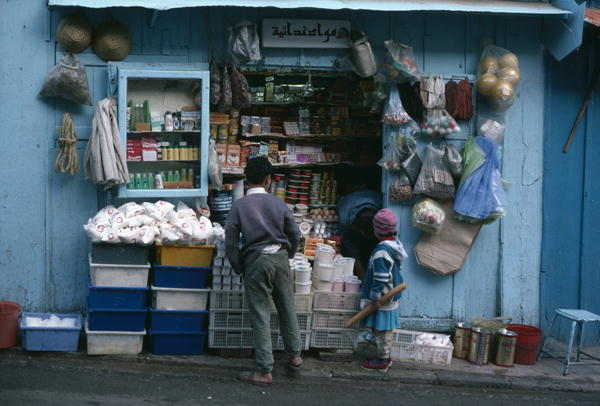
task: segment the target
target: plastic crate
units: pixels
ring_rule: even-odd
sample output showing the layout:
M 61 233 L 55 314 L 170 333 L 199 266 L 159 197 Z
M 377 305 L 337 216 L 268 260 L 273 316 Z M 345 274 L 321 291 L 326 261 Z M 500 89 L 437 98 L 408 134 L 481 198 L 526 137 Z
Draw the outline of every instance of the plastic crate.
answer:
M 212 262 L 214 247 L 214 245 L 198 245 L 176 246 L 168 246 L 157 243 L 157 263 L 160 265 L 185 266 L 198 267 L 210 267 Z
M 103 264 L 93 263 L 90 256 L 89 262 L 91 286 L 98 286 L 125 287 L 144 287 L 148 286 L 148 273 L 150 268 L 150 264 L 140 265 L 112 264 Z
M 360 307 L 360 299 L 361 293 L 338 292 L 322 291 L 314 291 L 314 298 L 313 309 L 316 311 L 325 311 L 346 310 L 359 311 Z
M 91 262 L 98 264 L 114 264 L 137 265 L 144 265 L 148 263 L 149 250 L 149 246 L 146 246 L 134 244 L 120 244 L 98 243 L 92 243 L 90 253 Z
M 208 298 L 210 289 L 192 289 L 170 288 L 164 288 L 152 286 L 151 288 L 153 293 L 153 307 L 158 310 L 207 310 Z
M 87 353 L 91 355 L 134 354 L 138 354 L 142 352 L 143 346 L 143 341 L 146 331 L 137 332 L 115 331 L 91 331 L 86 325 Z
M 207 331 L 207 324 L 209 313 L 207 310 L 203 311 L 168 310 L 159 310 L 150 308 L 150 328 L 154 331 L 172 331 L 195 332 L 203 332 Z
M 21 344 L 24 349 L 28 351 L 77 351 L 80 333 L 82 326 L 82 319 L 80 315 L 76 314 L 57 314 L 56 316 L 61 319 L 71 318 L 75 320 L 75 327 L 35 327 L 26 325 L 26 317 L 33 317 L 45 319 L 49 319 L 52 314 L 48 313 L 22 313 L 21 319 L 19 327 L 21 336 Z
M 356 313 L 355 311 L 337 312 L 320 312 L 314 311 L 312 319 L 312 328 L 331 329 L 338 329 L 345 328 L 346 322 L 352 318 Z
M 247 302 L 244 291 L 228 290 L 213 290 L 211 293 L 211 297 L 210 304 L 211 310 L 247 310 L 248 308 Z M 312 312 L 313 298 L 313 293 L 308 294 L 294 294 L 295 308 L 296 312 L 303 313 L 308 313 Z M 272 301 L 272 311 L 276 311 L 275 305 Z
M 89 286 L 88 306 L 92 308 L 107 309 L 111 308 L 122 309 L 144 309 L 146 306 L 148 287 L 139 288 L 137 287 L 95 287 L 90 284 Z
M 153 285 L 157 287 L 183 288 L 198 289 L 203 289 L 207 287 L 211 271 L 210 267 L 171 266 L 153 264 Z
M 88 328 L 92 331 L 117 331 L 140 332 L 145 330 L 145 322 L 147 313 L 147 309 L 96 309 L 88 307 Z
M 208 332 L 184 331 L 157 331 L 149 330 L 150 344 L 150 353 L 160 355 L 200 355 L 204 353 Z
M 424 332 L 395 329 L 393 335 L 393 342 L 391 352 L 391 359 L 397 361 L 413 362 L 417 363 L 435 365 L 449 366 L 451 362 L 454 346 L 448 339 L 448 345 L 442 347 L 418 344 L 416 342 L 417 337 Z M 448 335 L 443 335 L 449 339 Z
M 211 310 L 209 326 L 211 328 L 234 329 L 239 329 L 252 328 L 252 324 L 250 319 L 250 315 L 248 311 L 215 311 Z M 296 313 L 297 321 L 298 319 L 299 330 L 304 331 L 310 330 L 311 326 L 311 313 Z M 279 325 L 280 319 L 278 314 L 272 313 L 270 319 L 270 330 L 278 330 L 280 329 Z
M 311 335 L 311 341 L 310 346 L 316 348 L 355 348 L 356 344 L 356 339 L 357 329 L 317 329 L 313 328 Z
M 253 331 L 250 329 L 228 330 L 230 329 L 209 329 L 209 348 L 253 348 Z M 271 337 L 273 350 L 284 350 L 283 338 L 278 331 L 271 331 Z M 301 350 L 308 350 L 309 348 L 311 333 L 310 331 L 300 331 L 301 345 Z

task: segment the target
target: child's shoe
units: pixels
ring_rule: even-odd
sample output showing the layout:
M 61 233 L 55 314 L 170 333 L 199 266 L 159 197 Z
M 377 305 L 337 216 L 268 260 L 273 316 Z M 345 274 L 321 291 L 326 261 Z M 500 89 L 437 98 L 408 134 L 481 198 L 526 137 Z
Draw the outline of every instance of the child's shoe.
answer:
M 368 370 L 374 370 L 382 372 L 387 372 L 389 368 L 392 364 L 392 359 L 373 358 L 363 362 L 360 364 L 361 368 Z

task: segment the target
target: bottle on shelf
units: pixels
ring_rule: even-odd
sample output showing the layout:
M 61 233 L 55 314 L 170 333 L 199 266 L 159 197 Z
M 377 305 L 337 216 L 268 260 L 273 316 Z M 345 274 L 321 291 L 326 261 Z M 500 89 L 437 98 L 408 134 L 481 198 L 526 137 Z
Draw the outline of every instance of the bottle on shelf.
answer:
M 164 189 L 163 176 L 164 175 L 160 172 L 156 172 L 155 177 L 155 188 L 158 189 Z
M 141 174 L 137 173 L 136 175 L 135 173 L 134 184 L 134 189 L 141 189 Z
M 152 173 L 148 173 L 147 175 L 148 181 L 148 188 L 151 189 L 155 189 L 155 177 Z
M 172 159 L 177 161 L 180 160 L 180 150 L 179 145 L 174 145 L 172 149 L 173 153 L 171 154 L 173 155 Z
M 173 116 L 171 112 L 170 111 L 166 111 L 165 114 L 165 131 L 170 132 L 174 131 L 173 130 Z
M 173 181 L 175 182 L 179 182 L 180 180 L 180 174 L 179 170 L 175 171 L 174 172 L 173 177 Z

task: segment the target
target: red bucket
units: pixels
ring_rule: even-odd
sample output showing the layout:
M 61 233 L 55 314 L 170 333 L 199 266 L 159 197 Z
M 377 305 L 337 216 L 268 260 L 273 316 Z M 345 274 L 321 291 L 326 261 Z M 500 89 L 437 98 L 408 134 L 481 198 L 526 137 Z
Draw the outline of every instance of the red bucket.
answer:
M 7 301 L 0 301 L 0 349 L 7 348 L 17 345 L 18 341 L 18 321 L 21 311 L 20 305 L 16 303 Z
M 542 334 L 542 330 L 533 326 L 518 324 L 508 324 L 508 330 L 516 332 L 518 334 L 517 338 L 514 362 L 518 364 L 531 365 L 535 364 L 540 346 Z

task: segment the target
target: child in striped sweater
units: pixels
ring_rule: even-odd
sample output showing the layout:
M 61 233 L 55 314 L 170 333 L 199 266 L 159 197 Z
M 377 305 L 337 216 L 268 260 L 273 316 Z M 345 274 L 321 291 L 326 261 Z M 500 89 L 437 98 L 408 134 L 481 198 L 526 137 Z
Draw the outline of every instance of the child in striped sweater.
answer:
M 380 306 L 379 301 L 381 297 L 403 281 L 401 274 L 401 263 L 407 256 L 402 244 L 396 237 L 396 228 L 397 222 L 395 214 L 390 209 L 383 209 L 377 212 L 373 220 L 374 233 L 379 242 L 372 252 L 369 262 L 363 285 L 361 300 L 361 307 L 365 306 L 370 302 L 377 306 L 378 310 L 370 315 L 363 321 L 364 325 L 373 329 L 377 347 L 377 356 L 360 364 L 363 369 L 386 372 L 392 363 L 390 356 L 392 342 L 393 328 L 400 328 L 399 311 L 399 300 L 402 293 L 395 295 L 386 305 Z

